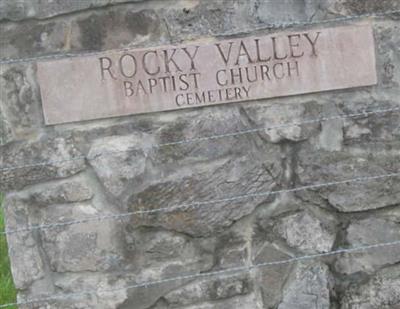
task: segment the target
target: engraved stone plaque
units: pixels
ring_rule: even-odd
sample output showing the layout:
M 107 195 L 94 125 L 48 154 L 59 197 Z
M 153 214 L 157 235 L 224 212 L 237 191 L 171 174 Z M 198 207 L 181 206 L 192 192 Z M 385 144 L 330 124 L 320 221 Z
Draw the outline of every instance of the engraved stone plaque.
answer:
M 349 26 L 275 33 L 263 36 L 251 37 L 187 45 L 105 52 L 94 55 L 68 58 L 60 60 L 42 61 L 38 63 L 38 75 L 46 124 L 54 124 L 142 113 L 162 111 L 291 95 L 372 85 L 377 83 L 374 41 L 372 27 L 366 24 Z

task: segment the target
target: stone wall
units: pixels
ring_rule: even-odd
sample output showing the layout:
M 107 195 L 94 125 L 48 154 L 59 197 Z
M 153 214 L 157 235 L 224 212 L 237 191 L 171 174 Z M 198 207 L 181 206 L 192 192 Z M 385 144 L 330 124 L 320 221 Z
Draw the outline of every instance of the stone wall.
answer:
M 400 168 L 400 119 L 396 112 L 265 130 L 250 134 L 161 147 L 155 145 L 192 138 L 341 114 L 400 107 L 400 14 L 393 14 L 379 18 L 360 18 L 373 24 L 377 56 L 378 86 L 161 113 L 114 118 L 53 126 L 44 126 L 35 61 L 1 65 L 0 94 L 1 167 L 22 166 L 0 171 L 0 191 L 6 192 L 5 208 L 7 229 L 108 214 L 118 214 L 261 192 L 398 172 Z M 161 309 L 262 308 L 339 308 L 343 309 L 400 308 L 400 246 L 393 246 L 336 255 L 209 277 L 190 278 L 130 289 L 124 287 L 171 277 L 203 273 L 326 252 L 338 249 L 400 240 L 400 178 L 394 177 L 271 195 L 257 196 L 167 212 L 140 214 L 117 220 L 104 220 L 17 233 L 8 235 L 13 274 L 19 301 L 56 294 L 65 294 L 66 298 L 19 306 L 29 308 Z M 214 0 L 181 1 L 141 0 L 30 1 L 0 0 L 0 34 L 1 58 L 35 57 L 48 54 L 162 45 L 252 34 L 271 33 L 278 30 L 269 24 L 298 21 L 305 22 L 400 9 L 400 0 Z M 331 26 L 351 24 L 360 21 L 350 20 L 325 24 Z M 83 290 L 114 290 L 81 296 Z

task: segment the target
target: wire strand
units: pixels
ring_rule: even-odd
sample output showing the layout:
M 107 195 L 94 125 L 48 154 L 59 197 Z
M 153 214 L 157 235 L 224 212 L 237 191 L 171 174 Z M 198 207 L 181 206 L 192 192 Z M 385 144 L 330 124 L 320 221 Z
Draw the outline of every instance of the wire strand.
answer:
M 146 288 L 150 286 L 176 281 L 211 277 L 233 273 L 248 272 L 254 269 L 263 268 L 269 266 L 280 265 L 346 253 L 350 253 L 392 246 L 400 245 L 400 240 L 389 242 L 336 250 L 318 254 L 300 256 L 276 261 L 262 263 L 253 265 L 236 267 L 210 272 L 179 276 L 159 280 L 140 283 L 123 287 L 106 289 L 90 290 L 62 295 L 55 295 L 47 297 L 24 300 L 26 301 L 5 304 L 1 304 L 0 308 L 4 308 L 12 306 L 29 304 L 56 300 L 69 299 L 90 294 L 109 293 L 136 288 Z M 98 220 L 115 219 L 119 219 L 136 214 L 150 214 L 158 212 L 167 212 L 185 208 L 192 208 L 198 206 L 232 201 L 240 199 L 306 190 L 353 182 L 368 181 L 389 177 L 398 177 L 400 173 L 394 173 L 383 175 L 361 177 L 340 181 L 311 185 L 290 189 L 247 194 L 226 198 L 180 205 L 172 207 L 138 211 L 116 215 L 110 215 L 88 218 L 80 220 L 44 225 L 33 226 L 21 229 L 2 232 L 0 234 L 9 234 L 36 229 L 52 228 Z M 379 110 L 371 112 L 367 112 L 315 119 L 270 127 L 257 128 L 228 133 L 190 139 L 174 142 L 159 144 L 154 146 L 154 148 L 177 145 L 235 136 L 259 132 L 264 130 L 268 130 L 314 123 L 337 119 L 343 119 L 374 114 L 398 111 L 400 108 L 392 108 L 394 109 Z M 269 28 L 279 28 L 293 26 L 323 24 L 333 22 L 353 20 L 358 18 L 379 17 L 400 13 L 400 10 L 394 10 L 380 13 L 349 16 L 330 19 L 322 21 L 306 22 L 299 21 L 286 23 L 262 25 L 262 27 L 243 30 L 241 32 L 262 30 Z M 115 50 L 111 50 L 103 52 L 68 53 L 16 59 L 0 59 L 0 64 L 9 64 L 52 59 L 56 59 L 95 55 L 132 50 L 129 48 Z M 87 156 L 82 155 L 71 159 L 43 162 L 20 166 L 1 168 L 0 171 L 7 171 L 15 169 L 30 167 L 34 167 L 88 158 Z M 223 35 L 237 34 L 237 32 L 230 32 Z
M 370 13 L 348 16 L 343 16 L 324 20 L 310 21 L 296 21 L 284 23 L 273 23 L 265 24 L 259 27 L 256 27 L 244 29 L 240 29 L 237 31 L 226 32 L 221 34 L 213 33 L 213 35 L 222 35 L 226 36 L 249 32 L 250 31 L 257 31 L 269 29 L 278 29 L 295 26 L 301 26 L 323 24 L 338 22 L 349 21 L 357 19 L 366 18 L 378 18 L 400 13 L 400 10 L 391 10 L 387 11 L 378 13 Z M 105 51 L 92 51 L 72 53 L 54 54 L 39 56 L 23 58 L 6 58 L 0 59 L 0 64 L 10 64 L 19 63 L 57 59 L 61 59 L 78 57 L 80 56 L 84 57 L 88 56 L 105 55 L 112 53 L 116 53 L 130 51 L 133 49 L 126 47 L 125 48 L 109 50 Z
M 0 232 L 0 235 L 6 235 L 37 230 L 42 230 L 51 229 L 96 221 L 117 220 L 137 215 L 174 212 L 174 211 L 181 210 L 195 209 L 197 207 L 204 207 L 204 205 L 211 205 L 219 203 L 230 202 L 249 198 L 260 197 L 264 197 L 278 194 L 295 192 L 326 187 L 337 185 L 353 183 L 354 182 L 367 182 L 379 179 L 394 177 L 400 177 L 400 172 L 380 175 L 360 177 L 345 180 L 309 185 L 288 189 L 279 190 L 245 194 L 224 198 L 190 203 L 167 207 L 145 210 L 141 210 L 118 214 L 112 214 L 97 216 L 93 216 L 78 220 L 73 220 L 69 221 L 29 226 L 21 228 Z
M 363 18 L 379 18 L 395 14 L 399 14 L 400 10 L 392 10 L 378 13 L 367 13 L 363 14 L 346 16 L 342 16 L 334 18 L 330 18 L 325 20 L 307 21 L 296 21 L 284 23 L 274 23 L 264 24 L 258 27 L 242 29 L 238 29 L 239 31 L 235 31 L 225 32 L 221 35 L 228 36 L 233 35 L 241 33 L 247 33 L 251 31 L 259 31 L 269 29 L 278 29 L 287 28 L 295 26 L 303 26 L 325 24 L 340 22 L 350 21 Z M 213 33 L 214 35 L 218 35 L 218 33 Z
M 385 242 L 369 245 L 365 245 L 349 248 L 339 249 L 327 252 L 309 255 L 305 255 L 291 258 L 245 266 L 234 267 L 210 272 L 178 276 L 152 281 L 129 285 L 122 287 L 106 289 L 88 290 L 80 292 L 64 294 L 65 295 L 57 295 L 33 299 L 29 299 L 25 301 L 0 305 L 0 308 L 4 308 L 12 306 L 23 305 L 46 302 L 57 300 L 64 300 L 92 294 L 105 293 L 110 293 L 137 288 L 147 288 L 155 285 L 177 281 L 213 277 L 233 273 L 248 272 L 252 270 L 266 267 L 287 264 L 301 261 L 310 260 L 322 257 L 332 256 L 345 253 L 351 253 L 386 247 L 395 246 L 400 245 L 400 240 L 395 240 L 397 241 Z
M 396 108 L 379 109 L 372 111 L 365 110 L 357 113 L 343 114 L 334 116 L 324 117 L 295 122 L 289 122 L 273 126 L 265 127 L 260 127 L 213 135 L 209 136 L 199 137 L 172 142 L 156 144 L 151 147 L 156 149 L 160 148 L 185 144 L 201 142 L 243 135 L 272 130 L 317 123 L 335 120 L 347 119 L 361 117 L 367 117 L 373 115 L 383 114 L 391 112 L 394 113 L 400 112 L 400 107 L 394 107 Z M 111 155 L 127 151 L 125 149 L 120 151 L 106 151 L 95 155 L 97 156 L 88 156 L 82 155 L 67 159 L 37 162 L 30 164 L 10 166 L 0 168 L 0 172 L 8 171 L 25 168 L 29 168 L 57 164 L 86 159 L 90 160 L 95 158 L 99 155 Z

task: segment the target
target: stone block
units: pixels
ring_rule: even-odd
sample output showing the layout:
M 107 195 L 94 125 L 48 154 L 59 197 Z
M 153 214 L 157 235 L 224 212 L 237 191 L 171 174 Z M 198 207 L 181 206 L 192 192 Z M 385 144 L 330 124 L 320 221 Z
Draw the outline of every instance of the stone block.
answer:
M 105 221 L 101 224 L 95 221 L 67 226 L 63 226 L 53 229 L 45 229 L 40 232 L 44 251 L 49 262 L 49 266 L 52 271 L 60 273 L 67 272 L 102 271 L 119 270 L 124 262 L 124 257 L 121 242 L 118 238 L 121 229 L 116 221 Z M 58 206 L 42 210 L 42 222 L 46 224 L 54 222 L 75 220 L 100 214 L 91 204 L 77 204 L 70 207 Z
M 352 222 L 347 229 L 347 233 L 346 240 L 351 247 L 356 247 L 369 245 L 373 245 L 378 243 L 396 241 L 400 239 L 400 228 L 399 223 L 381 218 L 367 218 L 362 220 Z M 362 272 L 371 273 L 383 266 L 397 264 L 400 260 L 400 248 L 397 246 L 390 246 L 380 249 L 372 249 L 367 252 L 361 252 L 349 254 L 337 259 L 336 266 L 337 271 L 347 274 L 352 274 L 358 272 Z
M 94 194 L 92 190 L 88 184 L 80 177 L 79 178 L 69 179 L 62 181 L 58 183 L 52 183 L 45 185 L 41 185 L 35 186 L 29 190 L 25 191 L 23 199 L 27 204 L 41 206 L 49 206 L 57 204 L 64 204 L 81 202 L 89 200 L 93 198 Z
M 304 212 L 297 213 L 282 217 L 274 227 L 275 232 L 281 237 L 286 240 L 287 244 L 291 247 L 293 247 L 305 252 L 314 253 L 330 252 L 335 241 L 336 233 L 334 226 L 328 222 L 324 222 L 312 214 Z
M 341 301 L 341 309 L 395 309 L 399 307 L 400 303 L 400 270 L 399 265 L 388 267 L 378 272 L 374 275 L 366 282 L 358 285 L 354 284 L 345 294 Z
M 19 21 L 27 19 L 44 19 L 61 15 L 68 14 L 79 11 L 82 11 L 93 8 L 98 8 L 126 2 L 138 2 L 143 0 L 93 0 L 77 1 L 47 0 L 20 0 L 16 1 L 10 0 L 0 0 L 0 21 L 4 20 Z
M 36 281 L 42 279 L 46 276 L 45 264 L 40 246 L 38 244 L 36 235 L 29 231 L 6 235 L 9 248 L 8 254 L 9 253 L 13 278 L 16 288 L 22 290 L 27 289 Z M 9 230 L 24 227 L 32 223 L 32 212 L 28 204 L 24 203 L 18 196 L 8 196 L 4 202 L 4 210 L 6 221 L 6 229 Z
M 164 210 L 111 220 L 103 220 L 7 235 L 12 271 L 20 301 L 60 294 L 66 297 L 57 300 L 18 306 L 24 309 L 237 309 L 320 309 L 324 308 L 359 309 L 399 309 L 399 246 L 389 246 L 303 261 L 266 265 L 241 272 L 207 277 L 205 273 L 237 267 L 289 260 L 294 257 L 399 240 L 400 179 L 395 177 L 271 195 L 258 193 L 342 180 L 398 172 L 400 159 L 400 130 L 398 113 L 388 113 L 304 124 L 299 123 L 311 119 L 400 107 L 400 38 L 399 13 L 379 18 L 362 18 L 362 23 L 372 25 L 376 56 L 377 82 L 375 86 L 199 108 L 50 126 L 45 125 L 39 92 L 44 88 L 38 83 L 36 62 L 0 64 L 0 192 L 6 192 L 4 207 L 7 230 L 101 215 L 160 209 Z M 195 0 L 95 0 L 80 1 L 38 0 L 0 0 L 0 33 L 1 59 L 130 48 L 151 47 L 182 43 L 206 44 L 221 40 L 239 39 L 245 36 L 264 36 L 280 32 L 270 24 L 288 24 L 288 31 L 311 31 L 324 26 L 292 26 L 292 22 L 314 21 L 400 9 L 398 0 L 345 0 L 221 0 L 217 1 Z M 325 27 L 359 25 L 356 20 L 331 22 Z M 350 63 L 349 70 L 362 73 L 363 68 Z M 201 276 L 176 280 L 170 278 L 188 275 Z M 286 124 L 294 124 L 266 130 L 262 128 Z M 64 98 L 60 101 L 66 106 L 73 103 Z M 144 287 L 127 288 L 148 282 Z M 311 80 L 317 84 L 323 76 Z M 81 294 L 99 290 L 97 294 Z M 174 210 L 163 209 L 182 205 Z M 206 58 L 207 65 L 215 60 Z M 241 133 L 257 128 L 255 132 Z
M 84 155 L 72 144 L 71 140 L 59 137 L 9 144 L 0 147 L 3 155 L 0 158 L 0 165 L 5 168 L 0 171 L 0 189 L 4 191 L 19 190 L 29 185 L 51 180 L 69 177 L 85 169 Z
M 125 235 L 124 246 L 126 250 L 127 265 L 138 272 L 143 279 L 151 277 L 163 278 L 164 277 L 172 277 L 178 273 L 194 273 L 211 269 L 214 263 L 212 253 L 212 248 L 203 247 L 203 243 L 196 239 L 193 239 L 182 234 L 160 230 L 154 230 L 147 228 L 141 228 L 136 231 L 130 232 L 131 227 L 128 226 L 125 231 Z
M 89 161 L 104 186 L 114 198 L 120 197 L 124 192 L 129 184 L 136 179 L 144 175 L 146 168 L 146 163 L 149 151 L 151 150 L 152 142 L 151 136 L 144 134 L 135 134 L 128 136 L 113 136 L 97 139 L 92 145 L 88 155 Z
M 17 65 L 1 65 L 0 70 L 0 135 L 2 138 L 0 145 L 5 144 L 13 140 L 19 140 L 28 138 L 35 136 L 35 132 L 42 126 L 42 113 L 40 103 L 40 97 L 38 85 L 36 79 L 36 66 L 33 64 L 21 64 Z
M 333 279 L 331 274 L 327 265 L 321 263 L 303 264 L 296 265 L 293 275 L 288 281 L 283 291 L 283 296 L 282 301 L 277 308 L 280 309 L 290 309 L 294 308 L 303 309 L 321 309 L 330 307 L 330 299 L 333 294 L 331 290 L 333 283 Z
M 273 308 L 279 305 L 282 299 L 285 284 L 289 277 L 292 267 L 290 264 L 282 264 L 278 265 L 270 265 L 258 268 L 254 271 L 255 275 L 254 284 L 260 287 L 262 301 L 264 308 Z M 266 242 L 259 246 L 254 246 L 252 250 L 253 254 L 252 260 L 254 265 L 290 259 L 291 257 L 276 245 L 268 242 Z
M 372 161 L 366 157 L 346 154 L 346 152 L 326 152 L 321 151 L 317 152 L 302 149 L 299 154 L 298 169 L 298 173 L 301 185 L 324 183 L 353 179 L 357 177 L 365 177 L 389 174 L 398 172 L 397 153 L 380 157 L 378 156 Z M 312 197 L 311 193 L 316 190 L 316 194 L 327 200 L 331 206 L 341 212 L 355 212 L 386 207 L 397 203 L 400 199 L 400 182 L 398 177 L 386 178 L 347 183 L 296 193 L 300 196 L 309 196 L 310 199 L 319 200 L 316 196 Z
M 206 280 L 196 281 L 176 290 L 170 292 L 162 298 L 167 302 L 169 307 L 173 308 L 186 306 L 201 302 L 222 300 L 251 293 L 252 287 L 250 280 L 244 276 L 236 275 L 238 276 L 217 279 L 211 278 L 207 278 Z

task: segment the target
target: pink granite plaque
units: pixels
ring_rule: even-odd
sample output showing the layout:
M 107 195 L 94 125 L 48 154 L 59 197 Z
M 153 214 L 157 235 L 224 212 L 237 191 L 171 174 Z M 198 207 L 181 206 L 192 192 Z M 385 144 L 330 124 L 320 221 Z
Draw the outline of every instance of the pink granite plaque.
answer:
M 76 57 L 59 60 L 38 62 L 38 74 L 46 124 L 54 124 L 134 114 L 190 108 L 202 106 L 331 90 L 362 86 L 374 85 L 377 81 L 373 32 L 371 26 L 366 24 L 341 27 L 276 33 L 268 35 L 188 45 L 106 52 L 95 56 Z

